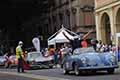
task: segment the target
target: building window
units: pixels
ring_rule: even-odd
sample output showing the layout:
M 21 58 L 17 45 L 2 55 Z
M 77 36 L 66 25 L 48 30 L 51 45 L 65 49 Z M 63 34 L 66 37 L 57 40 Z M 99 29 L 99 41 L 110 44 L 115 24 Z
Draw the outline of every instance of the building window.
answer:
M 56 21 L 56 16 L 52 16 L 53 22 L 54 24 Z
M 46 34 L 49 34 L 49 31 L 48 24 L 46 24 Z
M 61 13 L 59 13 L 60 24 L 63 24 L 63 14 Z
M 77 10 L 76 8 L 72 7 L 71 9 L 73 14 L 76 14 Z
M 73 7 L 71 8 L 73 15 L 74 27 L 76 27 L 76 15 L 77 9 Z
M 85 12 L 84 14 L 85 22 L 85 26 L 92 25 L 92 14 L 89 12 Z
M 92 14 L 93 16 L 94 7 L 90 5 L 83 5 L 85 6 L 81 6 L 81 9 L 83 13 L 84 21 L 84 26 L 93 26 L 93 20 L 92 16 L 93 18 Z
M 71 29 L 70 22 L 70 11 L 67 9 L 66 11 L 67 19 L 69 27 L 69 29 Z
M 51 26 L 51 21 L 50 16 L 48 20 L 49 20 L 49 32 L 51 32 L 52 31 Z
M 62 0 L 59 0 L 59 5 L 63 4 L 62 3 Z

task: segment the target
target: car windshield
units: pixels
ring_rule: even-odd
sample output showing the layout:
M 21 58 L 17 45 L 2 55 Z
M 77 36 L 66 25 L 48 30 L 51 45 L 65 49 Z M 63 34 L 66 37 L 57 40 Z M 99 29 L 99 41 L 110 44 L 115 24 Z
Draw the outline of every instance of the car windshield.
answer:
M 34 59 L 40 56 L 40 53 L 30 53 L 29 55 L 29 59 L 30 58 Z
M 76 54 L 74 55 L 85 53 L 94 52 L 96 51 L 92 48 L 94 47 L 89 47 L 87 48 L 78 48 L 74 50 L 73 54 Z
M 4 58 L 4 56 L 0 56 L 0 58 Z
M 0 59 L 4 59 L 4 56 L 0 56 Z

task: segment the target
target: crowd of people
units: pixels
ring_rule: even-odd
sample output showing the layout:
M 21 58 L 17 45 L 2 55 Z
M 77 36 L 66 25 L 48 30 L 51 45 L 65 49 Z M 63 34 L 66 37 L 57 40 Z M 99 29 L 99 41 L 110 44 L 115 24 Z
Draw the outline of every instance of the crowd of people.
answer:
M 99 40 L 91 40 L 91 43 L 89 45 L 91 46 L 87 46 L 83 45 L 82 47 L 83 42 L 81 40 L 81 44 L 80 42 L 76 44 L 80 44 L 78 47 L 74 48 L 71 44 L 67 43 L 64 44 L 54 50 L 55 49 L 50 49 L 46 48 L 43 52 L 44 55 L 54 55 L 54 59 L 55 65 L 57 64 L 61 64 L 63 58 L 68 55 L 72 55 L 74 50 L 77 48 L 82 48 L 93 47 L 96 52 L 100 53 L 105 52 L 109 52 L 114 54 L 116 51 L 116 46 L 111 44 L 104 44 L 101 40 L 97 41 Z M 85 43 L 86 45 L 86 42 Z
M 74 39 L 69 39 L 63 31 L 63 35 L 69 40 L 69 43 L 65 43 L 62 45 L 58 47 L 54 50 L 47 49 L 47 47 L 43 52 L 42 50 L 43 54 L 47 55 L 45 54 L 49 54 L 52 55 L 50 54 L 54 55 L 54 59 L 55 65 L 57 64 L 61 64 L 62 59 L 66 56 L 68 55 L 72 55 L 74 50 L 77 48 L 82 48 L 93 47 L 95 51 L 100 53 L 105 52 L 115 53 L 116 49 L 116 46 L 115 45 L 111 43 L 109 44 L 104 44 L 100 39 L 99 41 L 95 39 L 92 39 L 89 44 L 86 39 L 88 35 L 92 32 L 92 30 L 90 31 L 82 37 L 75 36 Z
M 54 59 L 54 63 L 55 67 L 57 64 L 61 64 L 62 61 L 65 56 L 73 54 L 72 53 L 72 47 L 70 45 L 66 44 L 65 44 L 60 47 L 55 49 L 53 48 L 46 48 L 42 50 L 42 55 L 45 57 L 53 55 Z

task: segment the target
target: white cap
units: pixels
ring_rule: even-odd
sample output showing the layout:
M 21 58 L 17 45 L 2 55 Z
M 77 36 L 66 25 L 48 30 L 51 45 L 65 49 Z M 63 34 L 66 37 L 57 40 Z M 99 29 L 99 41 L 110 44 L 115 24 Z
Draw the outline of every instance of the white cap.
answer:
M 19 45 L 22 44 L 24 43 L 21 41 L 19 41 Z
M 49 48 L 45 48 L 46 52 L 48 49 Z

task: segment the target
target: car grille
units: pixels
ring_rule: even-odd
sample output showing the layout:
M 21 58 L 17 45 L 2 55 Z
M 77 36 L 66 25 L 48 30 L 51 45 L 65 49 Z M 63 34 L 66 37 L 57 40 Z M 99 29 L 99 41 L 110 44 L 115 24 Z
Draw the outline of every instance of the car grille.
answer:
M 45 61 L 43 62 L 36 62 L 36 64 L 40 65 L 43 64 L 41 65 L 45 64 L 43 65 L 52 64 L 52 62 L 50 61 Z

